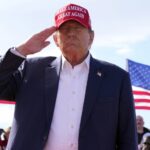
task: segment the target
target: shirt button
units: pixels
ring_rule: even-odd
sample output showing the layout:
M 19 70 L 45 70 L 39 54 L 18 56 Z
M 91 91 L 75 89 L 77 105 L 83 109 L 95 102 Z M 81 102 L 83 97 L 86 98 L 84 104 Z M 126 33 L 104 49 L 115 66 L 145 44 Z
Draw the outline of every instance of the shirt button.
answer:
M 71 126 L 72 130 L 74 127 L 72 124 Z

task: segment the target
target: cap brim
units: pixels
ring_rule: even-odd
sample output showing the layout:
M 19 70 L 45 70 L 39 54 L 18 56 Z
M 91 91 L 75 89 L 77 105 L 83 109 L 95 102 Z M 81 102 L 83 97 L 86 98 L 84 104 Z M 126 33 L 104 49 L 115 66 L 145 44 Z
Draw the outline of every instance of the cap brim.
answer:
M 86 28 L 91 28 L 76 18 L 71 17 L 73 18 L 69 17 L 71 18 L 69 18 L 64 20 L 57 26 L 56 24 L 56 28 L 58 28 L 63 24 L 68 21 L 72 20 L 76 21 L 82 25 Z

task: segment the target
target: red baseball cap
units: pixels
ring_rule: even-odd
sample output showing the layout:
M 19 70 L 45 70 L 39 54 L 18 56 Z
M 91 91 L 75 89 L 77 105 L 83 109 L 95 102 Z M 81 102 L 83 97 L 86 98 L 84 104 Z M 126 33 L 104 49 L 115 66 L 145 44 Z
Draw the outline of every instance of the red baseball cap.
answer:
M 91 22 L 89 14 L 87 9 L 84 8 L 78 5 L 74 4 L 69 4 L 61 8 L 56 12 L 55 17 L 55 24 L 56 28 L 58 28 L 64 23 L 70 20 L 74 20 L 78 22 L 84 26 L 89 29 L 91 29 Z

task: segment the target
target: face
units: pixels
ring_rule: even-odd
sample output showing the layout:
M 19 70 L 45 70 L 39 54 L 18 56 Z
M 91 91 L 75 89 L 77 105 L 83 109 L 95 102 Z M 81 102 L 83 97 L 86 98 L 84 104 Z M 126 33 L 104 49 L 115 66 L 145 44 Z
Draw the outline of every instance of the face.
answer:
M 69 60 L 72 59 L 76 59 L 77 61 L 86 57 L 90 48 L 91 45 L 93 41 L 94 35 L 94 33 L 88 29 L 83 26 L 79 23 L 75 21 L 68 21 L 63 24 L 62 24 L 54 36 L 54 39 L 56 44 L 60 49 L 61 50 L 63 55 Z
M 137 128 L 143 128 L 144 124 L 143 118 L 141 116 L 137 116 L 136 119 Z

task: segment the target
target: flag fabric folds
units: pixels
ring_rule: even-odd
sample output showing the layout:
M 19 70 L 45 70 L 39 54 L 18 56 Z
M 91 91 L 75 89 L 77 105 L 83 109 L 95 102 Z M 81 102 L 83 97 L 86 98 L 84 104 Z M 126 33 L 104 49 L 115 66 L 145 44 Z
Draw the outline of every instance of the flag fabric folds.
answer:
M 1 100 L 0 99 L 0 104 L 15 104 L 15 102 L 13 101 Z
M 128 61 L 128 71 L 130 75 L 131 83 L 132 83 L 133 93 L 135 104 L 135 108 L 137 109 L 141 109 L 150 110 L 150 66 L 148 65 L 146 65 L 129 60 Z

